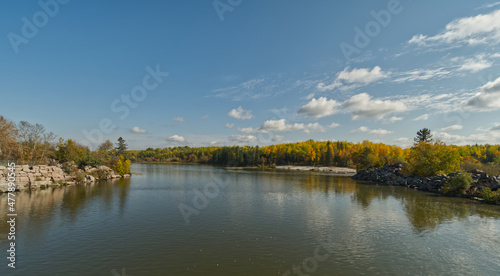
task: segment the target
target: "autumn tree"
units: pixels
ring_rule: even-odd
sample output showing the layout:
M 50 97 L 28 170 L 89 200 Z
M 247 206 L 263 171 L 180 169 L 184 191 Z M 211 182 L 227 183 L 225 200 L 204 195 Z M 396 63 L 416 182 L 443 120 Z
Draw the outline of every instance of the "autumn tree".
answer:
M 423 141 L 418 143 L 410 150 L 410 154 L 408 159 L 409 169 L 412 174 L 422 176 L 432 176 L 438 174 L 447 174 L 461 170 L 460 169 L 461 158 L 457 149 L 451 146 L 447 146 L 443 143 L 439 141 L 432 143 Z
M 126 160 L 121 154 L 118 159 L 114 168 L 115 171 L 119 174 L 123 176 L 125 174 L 130 174 L 130 167 L 131 163 L 130 160 Z
M 32 124 L 25 121 L 21 121 L 17 126 L 19 141 L 20 139 L 20 146 L 22 155 L 22 159 L 25 160 L 37 163 L 46 161 L 49 156 L 53 150 L 52 142 L 56 136 L 51 132 L 46 132 L 45 127 L 40 124 Z
M 17 146 L 16 142 L 17 134 L 18 133 L 16 127 L 14 123 L 6 119 L 2 116 L 0 116 L 0 158 L 11 158 L 16 150 Z

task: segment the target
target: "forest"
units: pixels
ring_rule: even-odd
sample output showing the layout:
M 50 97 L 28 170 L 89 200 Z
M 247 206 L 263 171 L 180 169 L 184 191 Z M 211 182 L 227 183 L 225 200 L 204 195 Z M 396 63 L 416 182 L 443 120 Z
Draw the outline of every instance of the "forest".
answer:
M 344 141 L 318 141 L 310 140 L 302 142 L 260 146 L 187 147 L 148 148 L 144 150 L 129 150 L 125 140 L 121 136 L 115 144 L 108 140 L 92 150 L 71 139 L 57 139 L 53 133 L 46 131 L 42 125 L 29 123 L 24 121 L 16 124 L 0 116 L 0 160 L 14 160 L 28 164 L 49 164 L 53 162 L 74 162 L 78 167 L 105 165 L 119 170 L 133 162 L 188 163 L 227 166 L 272 168 L 278 165 L 301 165 L 350 167 L 358 170 L 402 162 L 406 164 L 407 174 L 422 175 L 433 175 L 464 170 L 479 169 L 493 175 L 500 175 L 500 145 L 471 145 L 463 146 L 447 145 L 443 142 L 432 139 L 431 131 L 425 128 L 417 132 L 414 145 L 408 148 L 367 141 L 356 143 Z
M 439 141 L 417 141 L 413 147 L 404 149 L 398 146 L 375 143 L 368 141 L 356 143 L 341 141 L 317 141 L 309 140 L 304 142 L 281 144 L 262 147 L 257 146 L 207 147 L 196 148 L 184 147 L 162 148 L 127 151 L 126 156 L 133 162 L 158 162 L 167 163 L 171 162 L 212 164 L 226 166 L 248 166 L 273 167 L 277 165 L 301 165 L 351 167 L 358 170 L 402 162 L 409 164 L 409 173 L 420 175 L 432 175 L 440 173 L 448 173 L 460 170 L 480 169 L 492 174 L 500 174 L 500 145 L 484 145 L 462 146 L 446 145 Z

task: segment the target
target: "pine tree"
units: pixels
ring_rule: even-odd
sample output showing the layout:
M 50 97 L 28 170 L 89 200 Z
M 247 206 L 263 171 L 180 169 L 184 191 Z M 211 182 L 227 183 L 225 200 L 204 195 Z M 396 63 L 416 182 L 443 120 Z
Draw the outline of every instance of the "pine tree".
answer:
M 127 150 L 128 146 L 124 139 L 121 137 L 119 137 L 118 140 L 117 144 L 116 142 L 116 147 L 115 149 L 120 153 L 122 153 Z
M 327 144 L 327 148 L 325 160 L 326 161 L 326 165 L 331 166 L 333 165 L 334 161 L 333 156 L 334 158 L 334 152 L 333 154 L 332 147 L 330 141 L 328 141 Z
M 432 141 L 432 137 L 431 130 L 427 128 L 423 128 L 417 132 L 417 136 L 414 139 L 414 140 L 416 143 L 423 142 L 430 142 Z

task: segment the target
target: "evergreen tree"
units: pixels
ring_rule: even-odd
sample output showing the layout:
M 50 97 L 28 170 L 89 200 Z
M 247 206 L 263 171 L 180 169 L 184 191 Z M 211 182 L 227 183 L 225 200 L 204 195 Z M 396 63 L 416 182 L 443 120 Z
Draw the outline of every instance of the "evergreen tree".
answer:
M 325 160 L 326 165 L 331 166 L 333 165 L 334 161 L 334 154 L 332 150 L 332 147 L 330 141 L 328 141 L 326 147 L 327 145 L 327 148 Z
M 121 137 L 119 137 L 118 140 L 117 144 L 116 142 L 116 147 L 115 149 L 120 153 L 122 153 L 127 150 L 128 146 L 124 139 Z
M 432 137 L 431 130 L 427 128 L 423 128 L 417 132 L 417 136 L 414 139 L 414 140 L 416 143 L 423 142 L 430 142 L 432 141 Z

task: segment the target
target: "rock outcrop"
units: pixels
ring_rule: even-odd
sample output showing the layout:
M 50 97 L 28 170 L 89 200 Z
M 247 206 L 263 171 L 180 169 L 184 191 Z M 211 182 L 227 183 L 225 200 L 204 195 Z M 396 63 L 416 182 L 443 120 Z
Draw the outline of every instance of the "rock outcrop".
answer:
M 127 178 L 131 176 L 128 174 L 122 176 L 113 171 L 111 168 L 105 166 L 93 167 L 85 167 L 83 170 L 74 168 L 71 173 L 66 173 L 62 165 L 55 166 L 41 165 L 32 166 L 26 165 L 19 165 L 15 167 L 15 178 L 16 190 L 35 189 L 43 189 L 51 187 L 57 187 L 61 185 L 89 184 L 101 179 L 114 179 L 123 177 Z M 0 192 L 7 192 L 8 188 L 8 177 L 11 172 L 6 166 L 0 166 Z
M 403 171 L 404 164 L 400 163 L 392 165 L 386 165 L 382 167 L 369 169 L 360 171 L 351 177 L 354 179 L 370 181 L 384 184 L 398 186 L 404 186 L 424 191 L 438 192 L 446 182 L 450 178 L 459 174 L 459 172 L 453 173 L 446 175 L 440 175 L 429 177 L 409 176 L 404 174 Z M 468 172 L 470 172 L 474 181 L 467 196 L 472 197 L 481 187 L 488 187 L 495 191 L 500 189 L 500 176 L 491 176 L 479 170 L 473 170 Z

